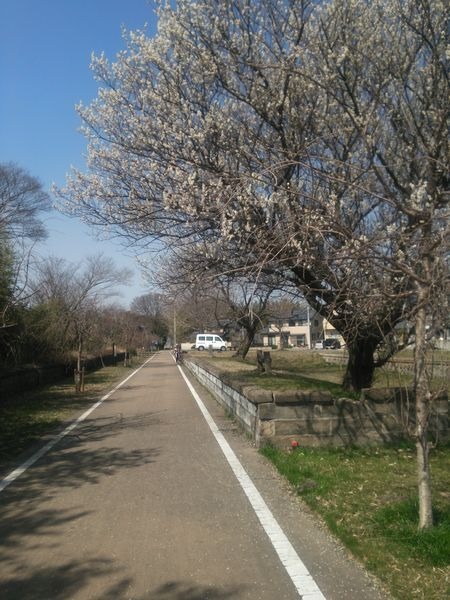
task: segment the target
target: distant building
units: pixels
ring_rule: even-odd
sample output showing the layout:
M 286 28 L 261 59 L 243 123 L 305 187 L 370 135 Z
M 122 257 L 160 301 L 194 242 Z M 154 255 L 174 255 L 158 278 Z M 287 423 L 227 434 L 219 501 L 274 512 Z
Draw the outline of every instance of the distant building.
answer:
M 343 347 L 345 344 L 345 342 L 341 334 L 325 319 L 323 319 L 323 339 L 336 339 Z
M 323 325 L 324 319 L 317 313 L 308 307 L 301 310 L 294 310 L 290 316 L 275 318 L 270 320 L 267 327 L 259 333 L 263 346 L 268 346 L 281 348 L 294 347 L 302 347 L 313 348 L 316 341 L 323 339 L 324 335 Z

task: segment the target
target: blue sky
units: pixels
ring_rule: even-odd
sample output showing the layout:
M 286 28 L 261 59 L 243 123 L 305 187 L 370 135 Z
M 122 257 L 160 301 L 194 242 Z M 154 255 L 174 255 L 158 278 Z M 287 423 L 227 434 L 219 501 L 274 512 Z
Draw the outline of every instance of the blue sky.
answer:
M 0 162 L 14 162 L 42 181 L 48 191 L 53 182 L 62 185 L 71 165 L 83 168 L 86 145 L 84 138 L 78 131 L 80 123 L 74 107 L 78 102 L 89 103 L 97 94 L 97 86 L 89 69 L 92 51 L 99 55 L 102 51 L 112 60 L 124 46 L 121 31 L 122 26 L 129 30 L 143 29 L 146 23 L 148 35 L 154 35 L 156 28 L 155 3 L 149 0 L 0 0 Z M 148 286 L 142 281 L 131 254 L 123 249 L 118 242 L 99 242 L 94 240 L 94 234 L 78 220 L 68 218 L 55 211 L 46 216 L 45 222 L 49 231 L 49 239 L 38 248 L 39 254 L 60 256 L 72 262 L 78 262 L 86 256 L 101 252 L 112 257 L 118 266 L 128 266 L 135 271 L 133 283 L 121 289 L 123 296 L 117 300 L 126 306 L 132 298 L 148 291 Z

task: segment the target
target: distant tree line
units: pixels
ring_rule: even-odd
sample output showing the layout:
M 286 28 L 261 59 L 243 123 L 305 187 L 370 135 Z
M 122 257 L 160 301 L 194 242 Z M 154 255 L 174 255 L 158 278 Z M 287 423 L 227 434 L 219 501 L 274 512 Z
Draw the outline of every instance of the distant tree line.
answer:
M 160 301 L 157 315 L 138 303 L 130 310 L 111 304 L 116 285 L 126 283 L 130 274 L 126 269 L 116 269 L 112 260 L 101 255 L 86 257 L 75 265 L 57 257 L 41 258 L 35 252 L 35 244 L 47 236 L 42 216 L 50 208 L 50 199 L 39 181 L 15 164 L 0 164 L 0 368 L 21 364 L 44 364 L 77 360 L 79 370 L 84 356 L 112 352 L 114 347 L 126 350 L 163 344 L 167 336 L 167 328 L 162 315 Z M 152 303 L 147 299 L 148 306 Z

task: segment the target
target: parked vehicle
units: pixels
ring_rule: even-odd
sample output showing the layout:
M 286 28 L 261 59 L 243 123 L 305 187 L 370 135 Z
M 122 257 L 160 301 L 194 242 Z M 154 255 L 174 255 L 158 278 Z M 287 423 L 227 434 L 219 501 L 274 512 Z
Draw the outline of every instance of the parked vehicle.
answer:
M 323 345 L 325 349 L 339 349 L 341 348 L 341 344 L 339 340 L 334 338 L 330 338 L 325 340 Z
M 215 334 L 197 334 L 195 343 L 194 348 L 200 351 L 211 349 L 214 350 L 225 351 L 227 347 L 226 342 L 219 336 Z
M 339 349 L 341 348 L 341 344 L 339 340 L 335 338 L 330 338 L 322 340 L 316 342 L 315 345 L 315 349 Z

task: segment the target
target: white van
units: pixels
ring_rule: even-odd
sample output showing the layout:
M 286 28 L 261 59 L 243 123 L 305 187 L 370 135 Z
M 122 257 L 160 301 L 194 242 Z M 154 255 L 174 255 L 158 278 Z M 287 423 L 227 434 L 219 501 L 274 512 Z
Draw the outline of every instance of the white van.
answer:
M 212 349 L 213 350 L 225 351 L 227 346 L 225 341 L 219 336 L 215 334 L 197 334 L 195 344 L 195 348 L 200 351 Z

